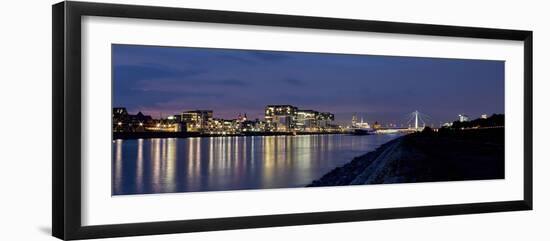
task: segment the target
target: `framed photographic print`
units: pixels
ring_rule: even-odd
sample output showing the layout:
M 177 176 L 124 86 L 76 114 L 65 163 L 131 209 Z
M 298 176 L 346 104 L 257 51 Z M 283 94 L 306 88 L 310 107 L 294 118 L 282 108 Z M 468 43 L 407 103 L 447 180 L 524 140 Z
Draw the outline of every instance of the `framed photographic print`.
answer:
M 527 31 L 237 12 L 65 1 L 53 6 L 53 236 L 63 239 L 78 239 L 313 224 L 524 210 L 532 210 L 532 31 Z

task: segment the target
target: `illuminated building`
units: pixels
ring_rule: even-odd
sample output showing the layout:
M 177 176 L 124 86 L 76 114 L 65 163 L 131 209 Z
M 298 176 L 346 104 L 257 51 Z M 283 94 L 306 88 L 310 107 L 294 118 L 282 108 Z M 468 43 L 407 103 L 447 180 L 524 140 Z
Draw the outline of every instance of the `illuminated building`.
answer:
M 256 132 L 260 131 L 259 124 L 259 120 L 256 119 L 255 121 L 250 120 L 246 120 L 241 123 L 240 130 L 243 132 Z
M 155 125 L 146 128 L 146 130 L 150 131 L 171 132 L 182 132 L 186 131 L 186 127 L 184 122 L 183 124 L 181 120 L 181 115 L 171 115 L 173 116 L 169 116 L 165 119 L 156 120 L 156 121 Z
M 265 119 L 268 124 L 268 131 L 290 131 L 294 126 L 294 119 L 297 111 L 296 107 L 289 105 L 268 105 L 265 109 Z
M 268 105 L 265 109 L 265 126 L 259 128 L 265 131 L 271 131 L 286 132 L 290 131 L 307 132 L 314 132 L 333 127 L 331 124 L 334 119 L 334 114 L 326 112 L 320 112 L 313 110 L 303 110 L 291 105 Z M 261 126 L 263 123 L 257 123 Z
M 327 112 L 322 112 L 317 115 L 317 126 L 321 128 L 326 128 L 330 127 L 335 118 L 334 119 L 334 114 Z
M 313 110 L 300 110 L 296 107 L 289 105 L 270 105 L 265 107 L 265 120 L 249 120 L 246 113 L 243 114 L 239 113 L 235 119 L 229 119 L 213 118 L 213 110 L 197 110 L 185 111 L 180 114 L 167 116 L 166 118 L 155 119 L 140 112 L 135 115 L 128 114 L 127 110 L 121 107 L 113 108 L 112 116 L 113 132 L 194 132 L 202 134 L 223 135 L 230 135 L 257 132 L 284 132 L 288 133 L 307 132 L 326 132 L 341 131 L 342 127 L 331 124 L 334 119 L 334 114 L 326 112 L 320 112 Z
M 468 116 L 463 114 L 459 114 L 458 116 L 459 118 L 459 122 L 464 122 L 469 121 L 469 117 Z
M 301 131 L 314 131 L 317 126 L 317 119 L 319 115 L 319 112 L 312 110 L 297 110 L 296 112 L 295 125 L 296 128 Z
M 211 110 L 194 110 L 192 111 L 188 111 L 181 113 L 181 121 L 185 123 L 186 123 L 186 130 L 192 132 L 197 132 L 208 129 L 208 127 L 212 121 L 213 119 L 213 111 Z

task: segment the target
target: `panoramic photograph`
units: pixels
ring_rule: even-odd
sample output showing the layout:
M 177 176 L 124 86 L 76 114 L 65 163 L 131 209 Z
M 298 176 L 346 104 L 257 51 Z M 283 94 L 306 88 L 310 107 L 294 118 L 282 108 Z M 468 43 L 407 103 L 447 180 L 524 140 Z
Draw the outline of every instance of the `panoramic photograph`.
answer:
M 504 61 L 326 53 L 113 44 L 112 49 L 112 158 L 111 195 L 120 195 L 226 191 L 283 188 L 307 188 L 343 186 L 503 179 L 505 171 L 504 146 Z

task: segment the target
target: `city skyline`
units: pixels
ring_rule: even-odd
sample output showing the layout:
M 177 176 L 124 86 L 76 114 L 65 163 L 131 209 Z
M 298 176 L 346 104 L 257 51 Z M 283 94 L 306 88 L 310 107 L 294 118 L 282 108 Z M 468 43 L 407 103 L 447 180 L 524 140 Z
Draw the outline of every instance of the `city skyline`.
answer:
M 353 114 L 364 117 L 365 121 L 402 124 L 407 121 L 407 114 L 417 109 L 431 116 L 433 124 L 455 120 L 458 114 L 466 114 L 476 118 L 482 114 L 504 113 L 504 61 L 474 60 L 334 54 L 218 49 L 121 45 L 113 45 L 113 106 L 125 106 L 131 113 L 141 111 L 157 118 L 161 115 L 174 115 L 186 110 L 206 109 L 215 111 L 217 118 L 235 119 L 239 113 L 246 114 L 251 119 L 264 119 L 263 106 L 271 104 L 290 104 L 306 109 L 321 109 L 335 114 L 335 123 L 349 123 Z

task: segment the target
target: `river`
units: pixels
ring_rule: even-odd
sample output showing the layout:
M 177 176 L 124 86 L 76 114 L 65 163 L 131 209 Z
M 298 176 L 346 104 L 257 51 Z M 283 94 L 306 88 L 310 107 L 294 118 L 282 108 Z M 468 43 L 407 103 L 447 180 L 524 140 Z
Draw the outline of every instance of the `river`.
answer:
M 216 137 L 175 138 L 122 140 L 115 140 L 112 145 L 113 152 L 112 165 L 112 195 L 188 192 L 278 188 L 303 187 L 322 176 L 334 168 L 345 164 L 355 157 L 366 153 L 399 136 L 395 134 L 358 136 L 339 134 L 326 135 L 268 136 Z

